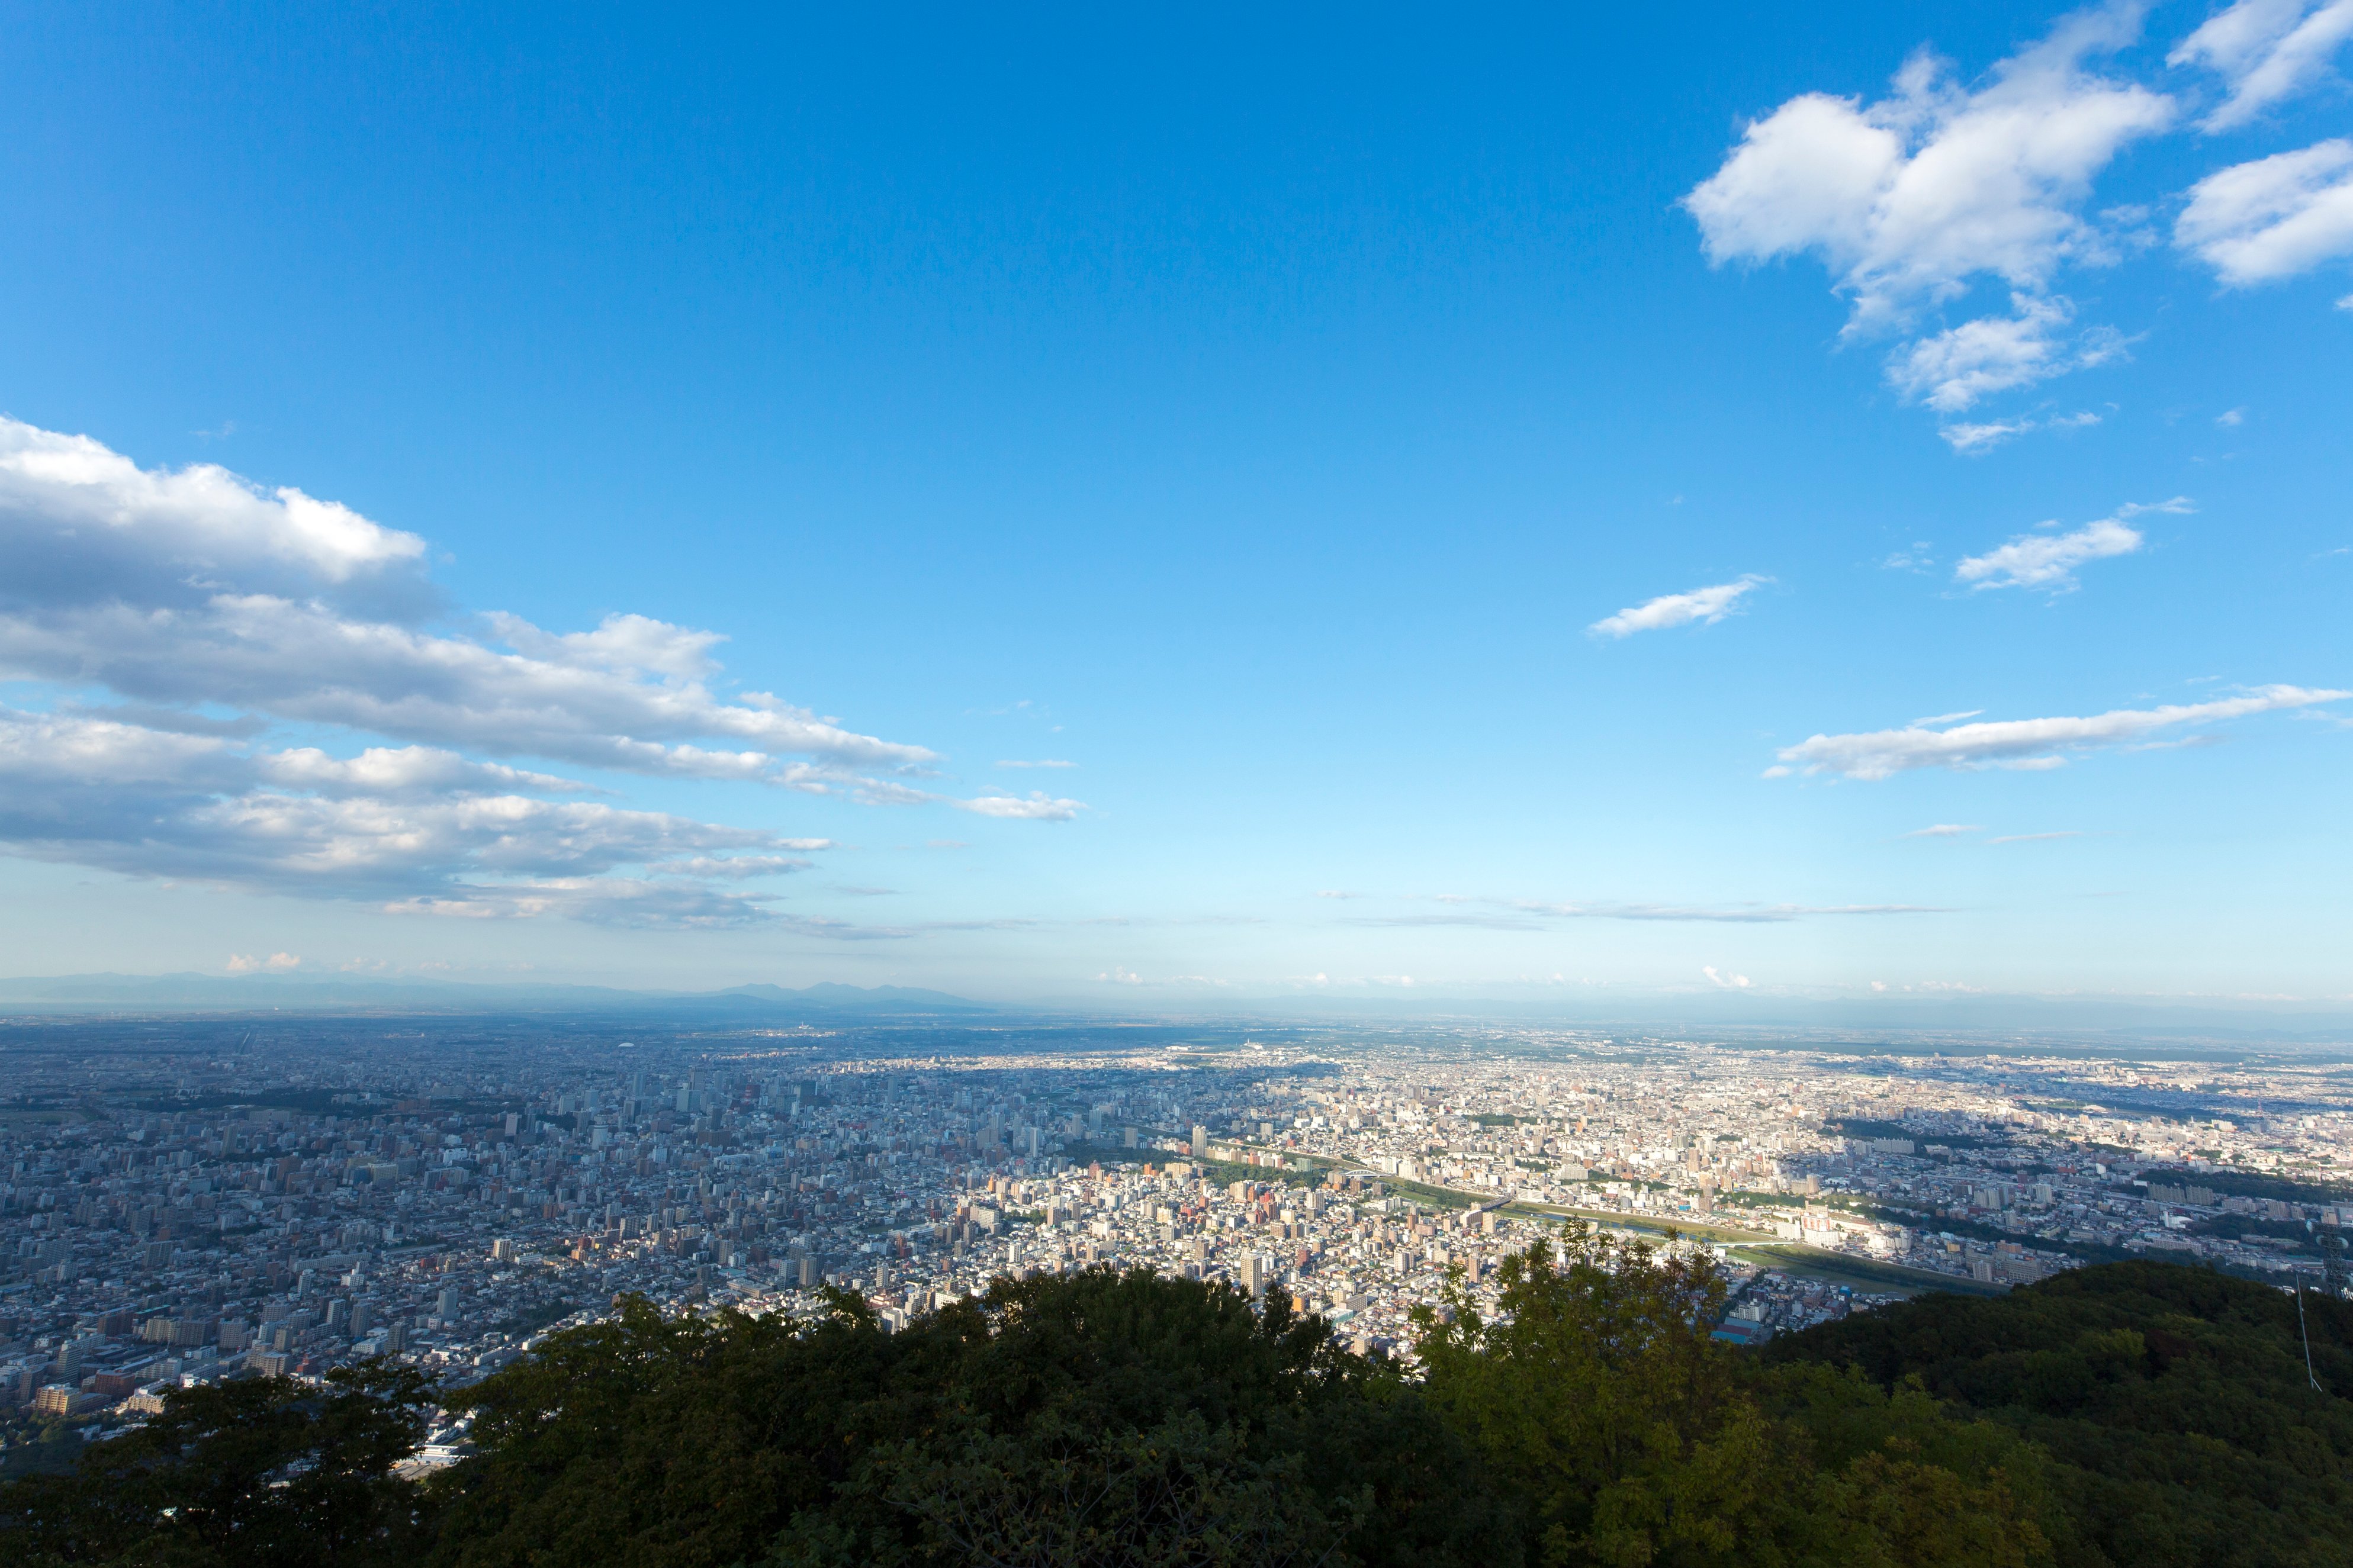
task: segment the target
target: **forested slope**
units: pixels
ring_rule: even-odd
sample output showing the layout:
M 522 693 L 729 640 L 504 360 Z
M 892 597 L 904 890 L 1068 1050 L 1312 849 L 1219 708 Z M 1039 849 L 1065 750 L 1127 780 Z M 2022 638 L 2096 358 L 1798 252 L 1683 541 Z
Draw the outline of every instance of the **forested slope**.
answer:
M 1767 1362 L 1856 1367 L 1883 1387 L 1915 1380 L 1936 1396 L 1997 1421 L 2043 1447 L 2077 1536 L 2073 1560 L 2120 1568 L 2353 1562 L 2353 1305 L 2307 1294 L 2302 1298 L 2209 1271 L 2150 1261 L 2071 1271 L 1998 1299 L 1934 1295 L 1781 1340 L 1767 1347 Z
M 1342 1351 L 1323 1325 L 1222 1287 L 1108 1270 L 1007 1284 L 889 1334 L 849 1297 L 818 1321 L 665 1315 L 632 1300 L 609 1321 L 550 1337 L 535 1355 L 469 1389 L 479 1452 L 418 1485 L 395 1472 L 435 1394 L 412 1374 L 376 1368 L 319 1388 L 259 1380 L 183 1393 L 146 1430 L 93 1449 L 72 1476 L 38 1478 L 0 1489 L 0 1561 L 259 1568 L 308 1563 L 760 1568 L 829 1564 L 1477 1565 L 1998 1565 L 2346 1561 L 2337 1525 L 2348 1427 L 2338 1395 L 2305 1387 L 2292 1299 L 2184 1269 L 2136 1265 L 2066 1277 L 2002 1300 L 1930 1298 L 1743 1355 L 1708 1339 L 1725 1287 L 1709 1264 L 1578 1231 L 1506 1265 L 1500 1311 L 1486 1316 L 1464 1295 L 1425 1315 L 1413 1367 Z M 2316 1303 L 2315 1351 L 2326 1382 L 2353 1379 L 2343 1308 Z

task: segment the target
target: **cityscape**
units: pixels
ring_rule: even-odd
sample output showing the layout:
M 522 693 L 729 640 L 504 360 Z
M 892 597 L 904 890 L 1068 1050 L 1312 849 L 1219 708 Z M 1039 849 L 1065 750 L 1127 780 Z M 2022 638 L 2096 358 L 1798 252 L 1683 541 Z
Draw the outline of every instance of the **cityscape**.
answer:
M 63 5 L 30 0 L 0 53 L 0 1566 L 5 1568 L 2299 1568 L 2353 1557 L 2353 0 L 2093 0 L 1650 8 Z
M 2353 1068 L 2335 1059 L 2119 1058 L 2067 1047 L 1670 1038 L 1541 1028 L 1112 1026 L 1075 1020 L 670 1028 L 645 1020 L 276 1017 L 15 1018 L 0 1040 L 0 1391 L 21 1440 L 44 1422 L 103 1432 L 160 1410 L 166 1391 L 253 1373 L 318 1380 L 332 1367 L 383 1357 L 461 1387 L 525 1354 L 540 1334 L 607 1316 L 630 1293 L 669 1310 L 817 1316 L 854 1299 L 887 1331 L 1006 1279 L 1108 1266 L 1282 1295 L 1357 1352 L 1412 1357 L 1415 1310 L 1489 1299 L 1501 1259 L 1574 1223 L 1713 1256 L 1732 1288 L 1717 1336 L 1746 1344 L 1936 1288 L 1997 1292 L 2090 1262 L 2144 1256 L 2193 1261 L 2296 1289 L 2341 1284 L 2335 1185 L 2353 1157 Z M 454 1428 L 426 1447 L 427 1464 L 462 1451 Z

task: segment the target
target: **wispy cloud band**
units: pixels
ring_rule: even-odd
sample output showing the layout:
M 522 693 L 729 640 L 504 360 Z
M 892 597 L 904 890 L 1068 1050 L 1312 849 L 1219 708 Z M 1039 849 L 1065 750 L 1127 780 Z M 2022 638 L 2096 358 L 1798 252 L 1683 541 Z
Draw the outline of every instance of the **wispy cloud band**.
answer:
M 1766 776 L 1831 773 L 1859 780 L 1881 780 L 1905 771 L 1931 767 L 2042 770 L 2064 765 L 2068 753 L 2140 742 L 2163 732 L 2260 713 L 2308 707 L 2353 698 L 2353 691 L 2273 685 L 2211 702 L 2110 710 L 2102 714 L 1967 723 L 1938 729 L 1918 724 L 1878 731 L 1818 735 L 1778 752 L 1779 762 Z
M 2027 586 L 2062 592 L 2075 587 L 2074 569 L 2090 562 L 2137 552 L 2146 542 L 2143 532 L 2128 524 L 2130 519 L 2150 512 L 2186 514 L 2195 510 L 2187 497 L 2179 497 L 2151 504 L 2129 503 L 2109 516 L 2064 533 L 2027 533 L 1980 555 L 1966 557 L 1956 564 L 1955 580 L 1978 590 Z
M 1621 639 L 1639 631 L 1662 629 L 1695 623 L 1715 624 L 1731 614 L 1743 597 L 1771 578 L 1748 574 L 1734 581 L 1655 597 L 1641 605 L 1623 609 L 1588 626 L 1588 635 Z

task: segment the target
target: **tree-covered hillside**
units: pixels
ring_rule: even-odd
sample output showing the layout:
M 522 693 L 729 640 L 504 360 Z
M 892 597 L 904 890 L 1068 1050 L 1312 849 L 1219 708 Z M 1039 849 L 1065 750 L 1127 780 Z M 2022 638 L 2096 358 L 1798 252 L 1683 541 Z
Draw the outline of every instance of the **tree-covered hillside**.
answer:
M 1705 1261 L 1575 1230 L 1505 1265 L 1499 1310 L 1483 1315 L 1465 1295 L 1427 1314 L 1412 1367 L 1338 1349 L 1324 1324 L 1219 1286 L 1106 1270 L 1010 1283 L 889 1333 L 852 1298 L 811 1324 L 733 1315 L 667 1317 L 639 1300 L 467 1390 L 479 1452 L 418 1484 L 392 1468 L 417 1437 L 427 1394 L 410 1374 L 370 1371 L 321 1389 L 261 1380 L 185 1392 L 145 1430 L 91 1450 L 77 1471 L 0 1489 L 0 1561 L 227 1568 L 306 1564 L 779 1568 L 839 1564 L 1210 1565 L 1986 1565 L 2339 1561 L 2347 1425 L 2337 1395 L 2303 1388 L 2293 1300 L 2185 1269 L 2137 1265 L 2065 1277 L 2002 1300 L 1931 1298 L 1744 1355 L 1709 1339 L 1725 1285 Z M 2353 1378 L 2345 1310 L 2315 1303 L 2322 1379 Z
M 2044 1448 L 2073 1527 L 2068 1561 L 2122 1568 L 2353 1562 L 2353 1306 L 2310 1294 L 2302 1298 L 2206 1270 L 2135 1261 L 2063 1274 L 1999 1299 L 1936 1294 L 1783 1340 L 1767 1347 L 1768 1363 L 1855 1367 L 1883 1387 L 1915 1381 L 1936 1397 L 1998 1421 Z

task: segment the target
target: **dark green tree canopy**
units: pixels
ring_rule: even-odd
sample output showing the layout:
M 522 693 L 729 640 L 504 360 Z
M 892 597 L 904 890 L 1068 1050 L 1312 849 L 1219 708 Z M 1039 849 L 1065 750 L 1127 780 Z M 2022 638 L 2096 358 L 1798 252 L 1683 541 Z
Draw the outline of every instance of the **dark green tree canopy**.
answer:
M 2071 1561 L 2125 1568 L 2353 1562 L 2353 1304 L 2279 1290 L 2205 1269 L 2134 1261 L 2069 1272 L 1997 1299 L 1934 1295 L 1772 1343 L 1767 1360 L 1784 1366 L 1810 1363 L 1852 1367 L 1883 1387 L 1915 1383 L 1938 1397 L 1984 1413 L 2045 1448 L 2074 1522 Z
M 1858 1377 L 1759 1377 L 1710 1335 L 1725 1304 L 1725 1281 L 1706 1256 L 1625 1240 L 1572 1224 L 1556 1248 L 1543 1243 L 1504 1264 L 1496 1311 L 1485 1317 L 1459 1288 L 1447 1310 L 1422 1313 L 1427 1395 L 1475 1446 L 1522 1517 L 1532 1557 L 1546 1564 L 1609 1565 L 1929 1563 L 2020 1565 L 2050 1561 L 2038 1455 L 1999 1428 L 1957 1419 L 1915 1390 L 1892 1398 Z
M 257 1378 L 175 1392 L 146 1427 L 87 1450 L 75 1470 L 0 1488 L 0 1563 L 168 1568 L 776 1568 L 877 1563 L 1194 1568 L 2034 1568 L 2042 1564 L 2241 1566 L 2352 1561 L 2353 1308 L 2281 1293 L 2177 1266 L 2132 1264 L 2063 1276 L 1999 1299 L 1932 1296 L 1738 1352 L 1711 1339 L 1726 1285 L 1704 1255 L 1570 1228 L 1506 1264 L 1492 1310 L 1461 1289 L 1421 1317 L 1417 1353 L 1405 1364 L 1340 1349 L 1324 1322 L 1220 1286 L 1108 1270 L 1011 1282 L 887 1333 L 860 1300 L 838 1293 L 816 1320 L 666 1314 L 637 1299 L 462 1392 L 381 1363 L 334 1374 L 324 1386 Z M 401 1471 L 438 1400 L 471 1409 L 476 1453 L 419 1484 Z M 2320 1389 L 2305 1379 L 2305 1329 Z
M 173 1393 L 162 1414 L 133 1432 L 90 1449 L 71 1475 L 29 1477 L 0 1491 L 0 1559 L 27 1565 L 89 1563 L 170 1564 L 177 1568 L 301 1568 L 308 1564 L 387 1562 L 414 1557 L 430 1538 L 415 1488 L 394 1475 L 394 1466 L 415 1451 L 434 1398 L 428 1382 L 414 1372 L 375 1363 L 332 1373 L 323 1389 L 281 1378 L 231 1381 Z
M 486 1381 L 473 1394 L 482 1456 L 448 1473 L 434 1490 L 445 1529 L 439 1558 L 453 1564 L 579 1563 L 731 1565 L 737 1563 L 1308 1563 L 1509 1561 L 1514 1548 L 1506 1516 L 1481 1503 L 1475 1459 L 1389 1367 L 1338 1351 L 1324 1324 L 1217 1286 L 1101 1269 L 1060 1279 L 1009 1282 L 885 1335 L 860 1302 L 844 1297 L 813 1326 L 744 1318 L 669 1319 L 635 1301 L 609 1322 L 555 1338 L 540 1356 Z

